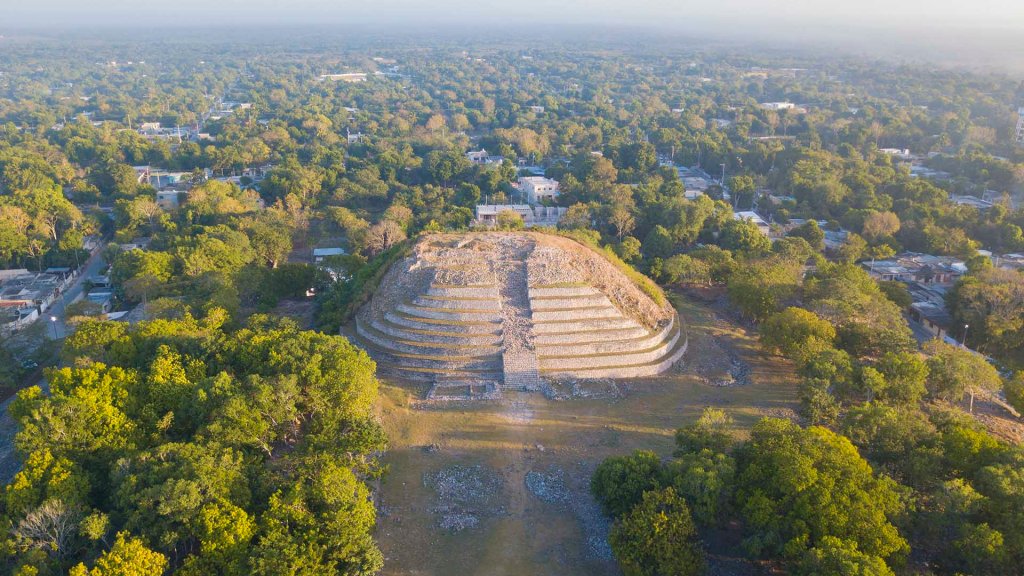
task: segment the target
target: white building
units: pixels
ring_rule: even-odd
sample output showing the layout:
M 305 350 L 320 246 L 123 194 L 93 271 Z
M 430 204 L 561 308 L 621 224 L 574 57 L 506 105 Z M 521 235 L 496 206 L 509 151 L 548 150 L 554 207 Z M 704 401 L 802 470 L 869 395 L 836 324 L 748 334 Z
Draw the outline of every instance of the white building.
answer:
M 484 149 L 482 148 L 478 151 L 470 151 L 466 153 L 466 157 L 472 164 L 477 165 L 500 164 L 504 161 L 504 157 L 491 155 Z
M 760 104 L 760 108 L 767 110 L 779 111 L 784 110 L 791 110 L 796 108 L 795 104 L 791 102 L 765 102 Z
M 526 200 L 529 204 L 537 204 L 541 203 L 545 200 L 554 201 L 559 197 L 559 182 L 542 176 L 531 176 L 529 177 L 520 177 L 518 181 L 517 188 L 524 196 Z
M 739 212 L 734 212 L 732 217 L 736 220 L 753 222 L 762 234 L 768 236 L 770 232 L 770 227 L 768 223 L 755 212 L 751 211 L 743 211 Z
M 173 190 L 161 190 L 156 192 L 156 203 L 165 210 L 173 210 L 178 208 L 180 204 L 180 192 L 172 189 Z
M 514 205 L 477 205 L 475 223 L 480 226 L 491 227 L 496 225 L 498 215 L 502 212 L 509 211 L 517 213 L 523 220 L 525 226 L 556 226 L 568 210 L 564 207 L 549 207 L 539 206 L 535 207 L 523 204 Z
M 329 247 L 325 248 L 314 248 L 312 252 L 314 261 L 315 263 L 319 264 L 323 262 L 325 258 L 345 255 L 346 251 L 342 248 L 338 247 Z

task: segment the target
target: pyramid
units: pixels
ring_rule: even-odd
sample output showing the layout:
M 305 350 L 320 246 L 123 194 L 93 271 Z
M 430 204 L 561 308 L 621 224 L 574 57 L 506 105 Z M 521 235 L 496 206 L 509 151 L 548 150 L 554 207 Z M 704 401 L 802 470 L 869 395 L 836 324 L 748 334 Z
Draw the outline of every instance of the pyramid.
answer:
M 594 250 L 564 237 L 532 232 L 482 233 L 428 235 L 418 241 L 409 255 L 392 266 L 371 299 L 356 315 L 356 338 L 376 360 L 381 374 L 436 383 L 430 394 L 440 397 L 492 397 L 502 390 L 541 390 L 547 378 L 564 379 L 629 378 L 655 375 L 670 368 L 684 353 L 687 342 L 676 313 L 667 303 L 659 304 L 636 287 L 621 271 Z

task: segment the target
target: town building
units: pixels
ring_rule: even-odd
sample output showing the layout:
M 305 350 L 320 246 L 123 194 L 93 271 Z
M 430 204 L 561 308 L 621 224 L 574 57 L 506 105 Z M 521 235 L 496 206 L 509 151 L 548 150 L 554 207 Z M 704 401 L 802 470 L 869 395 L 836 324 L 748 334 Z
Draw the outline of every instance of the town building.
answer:
M 502 156 L 489 155 L 486 149 L 481 148 L 479 151 L 470 151 L 466 153 L 466 157 L 473 165 L 501 164 L 504 159 Z
M 763 109 L 774 111 L 792 110 L 796 110 L 796 105 L 791 102 L 765 102 L 758 105 Z
M 539 204 L 545 201 L 552 202 L 556 201 L 560 193 L 558 181 L 541 176 L 519 177 L 516 188 L 523 196 L 528 204 Z
M 988 210 L 995 205 L 991 202 L 972 195 L 954 195 L 950 194 L 949 198 L 951 202 L 959 206 L 970 206 L 982 211 Z
M 506 205 L 476 205 L 476 212 L 475 225 L 485 227 L 495 227 L 499 213 L 506 211 L 513 211 L 520 215 L 524 222 L 524 226 L 556 226 L 565 215 L 567 208 L 561 207 L 531 206 L 526 204 L 510 204 Z
M 369 74 L 360 72 L 355 72 L 353 73 L 326 74 L 320 75 L 320 80 L 325 81 L 339 81 L 353 83 L 366 82 Z
M 170 190 L 161 190 L 156 192 L 156 204 L 165 210 L 176 210 L 180 205 L 180 192 L 172 189 Z
M 861 262 L 861 266 L 875 279 L 885 281 L 917 282 L 923 284 L 949 284 L 954 282 L 967 272 L 966 264 L 962 260 L 947 256 L 939 256 L 910 252 L 905 252 L 891 259 Z
M 342 248 L 338 247 L 327 247 L 325 248 L 313 248 L 312 253 L 313 259 L 316 264 L 322 263 L 326 258 L 346 255 L 347 252 Z
M 74 272 L 70 269 L 54 269 L 50 272 L 36 273 L 23 269 L 0 270 L 0 331 L 16 330 L 35 320 L 49 308 L 73 280 Z
M 751 211 L 741 211 L 733 213 L 733 218 L 736 220 L 753 222 L 757 227 L 760 232 L 766 236 L 770 235 L 770 226 L 762 217 L 755 212 Z

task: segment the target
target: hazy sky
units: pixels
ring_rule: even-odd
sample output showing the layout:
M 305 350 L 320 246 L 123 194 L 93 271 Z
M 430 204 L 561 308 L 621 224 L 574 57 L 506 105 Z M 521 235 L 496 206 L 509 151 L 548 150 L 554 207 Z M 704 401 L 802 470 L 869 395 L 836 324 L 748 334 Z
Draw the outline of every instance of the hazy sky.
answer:
M 133 25 L 142 28 L 164 24 L 263 23 L 322 23 L 351 21 L 412 24 L 475 22 L 491 24 L 536 22 L 555 23 L 652 25 L 685 28 L 711 24 L 755 28 L 760 24 L 776 28 L 789 24 L 814 22 L 822 27 L 875 26 L 906 28 L 938 26 L 1011 28 L 1024 31 L 1024 0 L 611 0 L 198 0 L 0 0 L 0 27 L 43 26 L 49 25 L 92 27 L 99 25 Z M 793 28 L 792 34 L 804 34 L 803 29 Z

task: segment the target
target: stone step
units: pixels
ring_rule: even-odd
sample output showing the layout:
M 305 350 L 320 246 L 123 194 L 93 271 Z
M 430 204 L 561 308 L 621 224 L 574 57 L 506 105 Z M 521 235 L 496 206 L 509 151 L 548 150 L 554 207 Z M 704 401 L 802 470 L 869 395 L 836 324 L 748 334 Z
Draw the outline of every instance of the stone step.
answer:
M 561 321 L 533 321 L 533 331 L 535 335 L 556 333 L 561 334 L 576 332 L 583 332 L 621 328 L 630 329 L 639 327 L 638 323 L 630 319 L 621 316 L 617 318 Z
M 514 352 L 506 350 L 502 357 L 502 362 L 504 375 L 503 384 L 504 388 L 512 390 L 538 391 L 542 389 L 544 383 L 540 376 L 537 356 L 532 351 L 520 350 Z
M 533 310 L 531 316 L 534 323 L 547 322 L 572 321 L 581 322 L 579 321 L 614 319 L 623 317 L 620 311 L 612 306 L 601 306 L 597 307 L 593 307 L 569 309 L 557 309 Z
M 645 338 L 651 335 L 650 331 L 640 326 L 629 328 L 618 328 L 557 333 L 540 333 L 534 335 L 534 344 L 539 351 L 542 347 L 572 344 L 584 344 L 616 340 L 627 341 Z
M 453 323 L 432 319 L 416 318 L 390 311 L 384 314 L 385 320 L 396 325 L 417 330 L 435 331 L 453 335 L 459 334 L 474 335 L 485 335 L 490 334 L 497 335 L 501 334 L 501 327 L 497 323 L 489 322 L 467 323 Z
M 552 297 L 530 298 L 530 306 L 533 311 L 548 309 L 568 309 L 598 307 L 613 307 L 612 303 L 604 295 L 598 294 L 575 297 Z
M 433 345 L 488 346 L 500 347 L 503 342 L 500 334 L 479 334 L 448 332 L 436 329 L 432 330 L 422 330 L 403 326 L 393 323 L 386 318 L 382 318 L 372 322 L 374 328 L 391 337 L 400 340 L 419 341 Z
M 499 383 L 502 379 L 502 373 L 500 368 L 491 370 L 471 370 L 467 369 L 459 370 L 444 370 L 424 368 L 411 368 L 403 365 L 385 361 L 378 361 L 378 375 L 420 382 L 424 381 L 434 383 L 439 377 L 448 378 L 461 378 L 469 380 L 491 380 Z
M 545 287 L 540 285 L 539 287 L 530 287 L 528 290 L 528 295 L 530 299 L 549 297 L 583 297 L 602 294 L 598 290 L 590 286 Z
M 500 311 L 500 300 L 487 298 L 472 298 L 472 299 L 436 297 L 423 295 L 419 295 L 412 300 L 412 303 L 417 306 L 429 308 L 464 311 L 486 311 L 495 312 Z
M 482 298 L 495 299 L 499 298 L 497 286 L 444 286 L 432 285 L 427 291 L 428 296 L 456 298 Z
M 539 363 L 541 370 L 580 370 L 609 367 L 632 365 L 638 365 L 656 362 L 671 352 L 681 335 L 680 330 L 673 330 L 670 336 L 656 345 L 646 349 L 629 352 L 616 352 L 592 354 L 581 354 L 565 356 L 539 356 Z
M 407 303 L 401 303 L 394 308 L 405 315 L 422 319 L 439 320 L 455 323 L 486 323 L 491 322 L 496 323 L 501 321 L 501 317 L 497 311 L 482 310 L 478 311 L 453 311 L 435 308 L 422 307 Z
M 502 352 L 500 346 L 484 346 L 468 344 L 427 342 L 415 339 L 397 339 L 393 336 L 380 330 L 376 323 L 365 323 L 357 319 L 356 328 L 359 336 L 381 347 L 398 352 L 421 355 L 471 357 L 487 357 L 496 356 Z
M 665 331 L 655 333 L 647 332 L 638 338 L 617 338 L 614 332 L 605 334 L 605 339 L 555 344 L 535 342 L 538 358 L 584 356 L 610 354 L 633 354 L 653 349 L 662 345 L 669 336 L 670 326 Z
M 384 344 L 377 343 L 360 337 L 358 343 L 368 351 L 378 361 L 403 366 L 412 370 L 425 370 L 445 373 L 449 371 L 457 372 L 466 370 L 487 372 L 500 370 L 502 365 L 501 356 L 497 355 L 485 357 L 459 356 L 446 356 L 408 353 L 393 349 Z
M 544 376 L 556 378 L 565 377 L 589 379 L 606 378 L 631 378 L 655 376 L 669 369 L 681 359 L 688 347 L 688 341 L 684 333 L 676 341 L 672 349 L 660 358 L 652 362 L 637 364 L 625 364 L 617 366 L 610 366 L 567 370 L 551 369 L 546 369 L 541 372 Z

